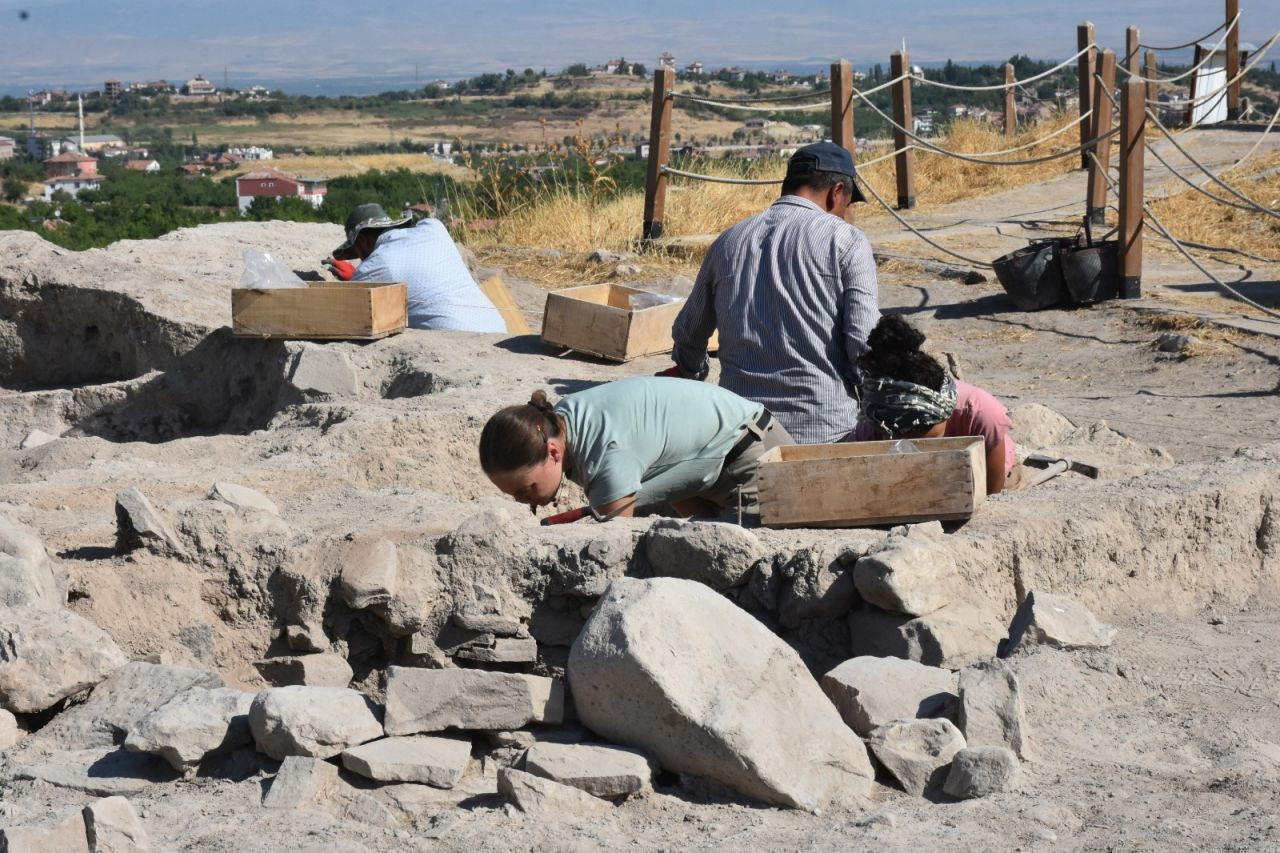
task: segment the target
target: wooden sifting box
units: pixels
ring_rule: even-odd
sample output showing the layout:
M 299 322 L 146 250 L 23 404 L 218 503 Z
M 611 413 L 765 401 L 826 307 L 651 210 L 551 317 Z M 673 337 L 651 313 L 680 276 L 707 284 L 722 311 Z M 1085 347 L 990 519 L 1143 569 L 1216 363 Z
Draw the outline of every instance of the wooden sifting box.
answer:
M 849 527 L 970 518 L 986 495 L 985 448 L 981 437 L 913 439 L 917 452 L 889 453 L 894 441 L 785 446 L 769 450 L 761 459 L 758 477 L 761 523 L 768 527 Z
M 373 340 L 403 331 L 407 325 L 407 284 L 391 282 L 323 282 L 309 282 L 307 288 L 281 288 L 262 290 L 232 289 L 232 329 L 235 336 L 289 340 L 339 339 L 354 340 Z
M 673 347 L 671 331 L 673 323 L 684 303 L 683 299 L 633 309 L 633 296 L 640 304 L 665 297 L 615 283 L 574 287 L 549 293 L 546 301 L 541 338 L 546 343 L 620 362 L 671 351 Z

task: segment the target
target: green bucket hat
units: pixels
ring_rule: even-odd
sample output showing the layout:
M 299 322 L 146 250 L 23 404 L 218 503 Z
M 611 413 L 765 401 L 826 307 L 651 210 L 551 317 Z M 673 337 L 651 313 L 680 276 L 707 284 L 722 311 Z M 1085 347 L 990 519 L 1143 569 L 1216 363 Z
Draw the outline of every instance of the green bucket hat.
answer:
M 357 257 L 352 250 L 360 231 L 369 228 L 380 229 L 397 228 L 410 222 L 415 217 L 410 212 L 400 218 L 394 218 L 388 215 L 382 206 L 376 203 L 368 203 L 357 206 L 348 217 L 345 226 L 347 240 L 332 252 L 333 258 L 341 260 L 347 260 Z

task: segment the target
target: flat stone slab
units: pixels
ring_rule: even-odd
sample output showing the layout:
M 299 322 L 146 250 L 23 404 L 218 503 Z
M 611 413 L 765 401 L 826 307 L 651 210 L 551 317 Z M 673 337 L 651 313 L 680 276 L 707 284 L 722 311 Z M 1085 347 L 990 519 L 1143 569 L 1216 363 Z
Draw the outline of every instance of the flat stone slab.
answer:
M 338 768 L 327 761 L 315 758 L 299 756 L 286 756 L 263 798 L 262 807 L 273 809 L 288 809 L 301 808 L 324 799 L 339 784 Z
M 418 782 L 440 788 L 453 788 L 463 776 L 471 760 L 471 743 L 464 739 L 423 736 L 385 738 L 345 750 L 342 754 L 343 765 L 349 770 L 379 782 Z
M 588 744 L 561 744 L 545 742 L 532 744 L 525 755 L 525 767 L 528 772 L 581 790 L 596 797 L 606 798 L 630 795 L 651 789 L 655 768 L 646 756 L 639 751 L 608 746 Z
M 181 775 L 162 760 L 148 754 L 129 752 L 122 750 L 81 750 L 56 753 L 41 761 L 16 769 L 14 778 L 46 782 L 52 785 L 103 797 L 116 796 L 132 796 L 144 792 L 154 784 L 174 781 Z
M 11 826 L 0 829 L 0 851 L 7 853 L 91 853 L 87 837 L 84 816 L 78 811 L 63 819 L 60 823 L 51 828 L 23 826 Z
M 861 736 L 866 737 L 877 727 L 899 720 L 933 716 L 943 711 L 949 700 L 954 699 L 956 676 L 948 670 L 898 658 L 863 656 L 848 660 L 826 673 L 821 680 L 823 690 L 840 712 L 846 723 Z
M 253 742 L 247 717 L 255 694 L 230 688 L 201 688 L 197 687 L 180 694 L 144 718 L 127 735 L 124 745 L 130 751 L 150 753 L 162 757 L 177 770 L 190 770 L 208 756 Z
M 345 658 L 335 653 L 322 652 L 317 654 L 286 656 L 259 660 L 253 664 L 262 676 L 275 686 L 348 687 L 353 678 L 353 670 Z
M 1099 621 L 1085 606 L 1067 597 L 1044 592 L 1030 591 L 1016 612 L 1009 629 L 1009 637 L 1001 646 L 1000 653 L 1002 657 L 1041 645 L 1067 650 L 1107 648 L 1111 645 L 1117 630 Z
M 388 735 L 396 736 L 427 732 L 437 732 L 452 728 L 470 730 L 518 729 L 531 722 L 562 723 L 564 711 L 563 687 L 559 681 L 545 677 L 464 669 L 431 670 L 411 667 L 391 666 L 387 671 L 385 728 Z
M 277 505 L 264 495 L 253 489 L 237 484 L 225 482 L 215 482 L 207 496 L 211 499 L 221 501 L 239 510 L 248 509 L 256 510 L 279 516 L 279 511 Z
M 959 707 L 957 721 L 969 746 L 1006 746 L 1020 757 L 1026 758 L 1028 749 L 1024 708 L 1019 680 L 1010 666 L 1005 661 L 989 661 L 966 668 L 960 672 L 958 680 Z
M 375 716 L 367 698 L 359 692 L 345 688 L 290 686 L 266 689 L 255 696 L 249 713 L 249 722 L 258 749 L 278 761 L 289 755 L 330 758 L 348 748 L 383 736 L 383 728 Z
M 573 787 L 517 769 L 504 767 L 498 770 L 498 790 L 521 811 L 532 816 L 561 819 L 570 815 L 591 815 L 608 813 L 612 808 L 606 801 Z

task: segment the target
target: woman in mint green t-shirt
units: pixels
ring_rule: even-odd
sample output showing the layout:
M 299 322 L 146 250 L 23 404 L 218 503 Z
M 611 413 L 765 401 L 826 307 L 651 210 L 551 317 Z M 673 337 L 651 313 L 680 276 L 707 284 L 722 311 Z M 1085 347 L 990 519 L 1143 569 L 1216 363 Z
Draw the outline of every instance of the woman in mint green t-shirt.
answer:
M 503 409 L 490 418 L 482 432 L 479 449 L 482 468 L 496 486 L 519 501 L 535 508 L 553 502 L 565 477 L 582 486 L 593 509 L 603 516 L 631 516 L 636 509 L 668 503 L 685 516 L 711 514 L 739 505 L 755 508 L 755 473 L 759 457 L 769 448 L 794 442 L 763 407 L 715 385 L 666 377 L 637 377 L 608 383 L 566 397 L 552 407 L 544 391 L 535 392 L 528 404 Z

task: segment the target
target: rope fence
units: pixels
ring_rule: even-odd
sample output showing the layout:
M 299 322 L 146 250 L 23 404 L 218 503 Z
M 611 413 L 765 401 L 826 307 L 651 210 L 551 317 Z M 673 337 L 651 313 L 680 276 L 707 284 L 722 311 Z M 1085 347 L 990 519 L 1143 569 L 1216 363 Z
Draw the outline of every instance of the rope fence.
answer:
M 1091 43 L 1066 60 L 1053 67 L 1031 77 L 1006 83 L 980 86 L 965 86 L 927 79 L 922 75 L 910 75 L 912 80 L 926 85 L 950 90 L 979 92 L 988 91 L 1001 91 L 1033 82 L 1051 75 L 1059 71 L 1066 66 L 1076 63 L 1083 55 L 1097 48 L 1096 44 Z

